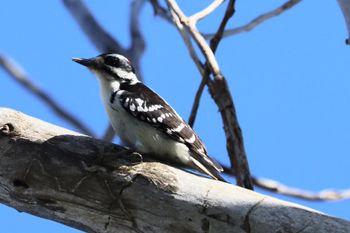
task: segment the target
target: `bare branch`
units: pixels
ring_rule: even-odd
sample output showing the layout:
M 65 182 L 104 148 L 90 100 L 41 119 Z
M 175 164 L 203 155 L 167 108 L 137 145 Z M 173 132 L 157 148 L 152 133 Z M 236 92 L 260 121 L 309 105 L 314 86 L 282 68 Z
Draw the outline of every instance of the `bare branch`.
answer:
M 145 3 L 145 0 L 133 0 L 131 4 L 130 13 L 130 27 L 129 25 L 130 32 L 131 44 L 128 50 L 127 51 L 127 55 L 131 60 L 137 72 L 138 78 L 141 80 L 143 80 L 141 72 L 140 61 L 143 54 L 145 50 L 145 42 L 142 34 L 140 28 L 140 21 L 141 11 Z
M 226 145 L 231 163 L 231 167 L 235 170 L 237 174 L 236 179 L 239 186 L 245 187 L 249 189 L 253 189 L 248 161 L 247 160 L 241 128 L 240 128 L 235 108 L 231 94 L 227 83 L 225 79 L 215 79 L 214 81 L 208 82 L 209 91 L 212 97 L 219 108 L 224 127 L 226 138 Z
M 165 20 L 166 22 L 171 23 L 172 23 L 172 17 L 170 15 L 168 10 L 160 5 L 158 1 L 159 0 L 149 0 L 153 8 L 154 14 L 159 16 Z
M 230 0 L 232 1 L 230 1 L 223 19 L 216 33 L 213 37 L 210 42 L 210 47 L 214 54 L 215 53 L 220 41 L 221 41 L 225 27 L 230 18 L 233 16 L 235 9 L 234 10 L 235 1 Z M 199 106 L 200 99 L 204 89 L 205 84 L 206 84 L 209 77 L 210 70 L 208 70 L 209 68 L 206 61 L 206 64 L 204 65 L 206 69 L 204 75 L 201 71 L 202 76 L 202 80 L 196 94 L 194 101 L 189 119 L 189 122 L 190 126 L 193 126 L 197 113 Z
M 168 5 L 170 9 L 174 12 L 179 19 L 182 24 L 183 24 L 188 27 L 189 32 L 192 36 L 195 41 L 208 62 L 208 63 L 213 74 L 215 78 L 220 78 L 222 77 L 219 66 L 217 62 L 214 54 L 211 50 L 202 36 L 196 27 L 195 22 L 188 18 L 182 11 L 175 0 L 167 0 Z M 174 13 L 173 16 L 174 18 Z
M 190 115 L 188 122 L 188 124 L 192 127 L 193 127 L 196 117 L 198 110 L 201 97 L 204 90 L 205 85 L 206 87 L 207 80 L 206 78 L 202 78 L 201 82 L 199 86 L 195 96 L 194 103 L 193 103 Z
M 238 28 L 229 30 L 222 33 L 228 19 L 222 21 L 222 22 L 217 33 L 208 35 L 206 35 L 207 38 L 211 38 L 211 49 L 215 52 L 217 45 L 216 43 L 220 41 L 223 36 L 235 35 L 241 32 L 249 31 L 265 21 L 275 16 L 280 15 L 300 2 L 300 0 L 292 0 L 285 3 L 276 9 L 260 16 L 253 20 L 248 24 Z M 339 198 L 347 198 L 347 192 L 333 192 L 325 193 L 328 195 L 320 194 L 310 194 L 305 191 L 298 192 L 294 192 L 295 189 L 291 188 L 287 188 L 283 185 L 276 182 L 272 182 L 264 183 L 261 179 L 257 178 L 253 178 L 254 184 L 259 187 L 270 191 L 274 191 L 283 194 L 301 198 L 303 199 L 322 200 L 321 195 L 325 200 L 329 200 L 336 197 Z M 201 94 L 204 88 L 205 78 L 203 78 L 196 95 L 195 99 L 190 116 L 189 121 L 190 125 L 193 125 L 199 104 Z M 178 11 L 178 14 L 181 15 L 181 12 Z M 182 21 L 186 23 L 186 19 Z M 228 168 L 224 169 L 227 170 Z
M 225 79 L 222 75 L 215 57 L 214 52 L 222 36 L 223 31 L 229 19 L 234 14 L 234 5 L 235 1 L 230 1 L 221 24 L 220 25 L 216 38 L 212 42 L 212 44 L 214 51 L 210 48 L 203 37 L 197 29 L 194 21 L 193 21 L 184 14 L 177 4 L 175 0 L 167 0 L 168 7 L 172 13 L 173 19 L 176 25 L 177 20 L 184 25 L 199 47 L 206 59 L 206 67 L 210 68 L 205 70 L 204 74 L 202 72 L 202 78 L 208 81 L 209 90 L 220 111 L 224 125 L 227 142 L 227 149 L 229 153 L 231 164 L 237 172 L 237 184 L 246 188 L 253 189 L 253 186 L 251 181 L 249 167 L 244 147 L 242 134 L 238 122 L 232 98 Z M 209 76 L 210 72 L 214 75 L 214 80 L 209 80 Z M 195 105 L 199 102 L 196 100 Z
M 129 232 L 136 233 L 167 232 L 171 233 L 194 232 L 253 232 L 257 233 L 276 232 L 330 233 L 347 232 L 350 228 L 350 222 L 327 215 L 303 206 L 283 201 L 247 190 L 225 183 L 197 176 L 166 165 L 154 162 L 144 162 L 138 157 L 133 156 L 133 152 L 116 145 L 98 140 L 61 128 L 12 110 L 3 108 L 0 111 L 0 170 L 3 171 L 0 177 L 0 202 L 24 212 L 62 223 L 88 233 L 105 232 Z
M 189 17 L 189 19 L 196 23 L 206 17 L 218 8 L 224 1 L 225 0 L 214 0 L 213 2 L 204 9 L 201 11 L 196 13 Z
M 335 201 L 347 199 L 350 199 L 350 188 L 342 191 L 334 191 L 334 189 L 328 189 L 322 190 L 318 192 L 312 192 L 307 190 L 303 190 L 299 188 L 291 187 L 269 178 L 263 178 L 252 175 L 252 181 L 255 187 L 257 187 L 270 192 L 279 194 L 296 198 L 304 200 L 313 201 Z M 235 172 L 229 167 L 222 164 L 221 165 L 224 169 L 224 174 L 235 177 L 236 176 Z
M 227 148 L 231 164 L 231 171 L 233 168 L 236 172 L 237 183 L 249 189 L 253 189 L 253 186 L 247 157 L 244 146 L 242 131 L 239 125 L 234 103 L 226 81 L 223 77 L 221 78 L 215 78 L 214 81 L 209 81 L 209 89 L 213 98 L 219 107 L 222 116 L 227 140 Z M 210 42 L 210 47 L 214 54 L 222 38 L 226 26 L 229 20 L 233 15 L 235 11 L 235 0 L 230 0 L 223 18 L 216 33 Z M 205 70 L 209 71 L 209 67 Z
M 81 0 L 63 0 L 63 2 L 66 7 L 78 23 L 87 36 L 99 51 L 103 53 L 117 53 L 126 54 L 126 49 L 122 48 L 122 46 L 105 30 L 102 27 L 96 20 L 89 10 Z
M 294 6 L 301 2 L 301 0 L 290 0 L 288 1 L 277 8 L 269 12 L 263 14 L 257 17 L 251 21 L 247 24 L 233 29 L 226 30 L 223 35 L 225 37 L 232 36 L 243 32 L 247 32 L 252 30 L 253 29 L 257 26 L 266 21 L 283 13 L 290 9 Z M 211 39 L 214 35 L 215 34 L 203 34 L 206 39 Z
M 224 16 L 217 31 L 213 37 L 210 41 L 210 47 L 213 52 L 214 54 L 222 38 L 227 24 L 229 20 L 233 15 L 235 11 L 235 0 L 230 0 L 228 5 Z
M 350 45 L 350 2 L 347 0 L 338 0 L 338 3 L 341 9 L 344 16 L 345 22 L 347 26 L 348 32 L 348 38 L 346 40 L 346 44 L 349 45 Z
M 27 77 L 23 70 L 19 65 L 2 55 L 0 55 L 0 65 L 9 75 L 11 77 L 15 80 L 27 90 L 31 93 L 37 97 L 45 104 L 56 114 L 64 120 L 71 124 L 78 130 L 85 134 L 92 136 L 95 134 L 79 120 L 66 110 L 59 104 L 47 93 L 42 89 L 40 88 Z
M 130 51 L 137 54 L 137 57 L 141 57 L 143 55 L 145 48 L 145 42 L 142 34 L 140 30 L 140 20 L 141 11 L 145 3 L 145 0 L 133 0 L 131 4 L 130 19 L 130 25 L 129 27 L 130 31 L 131 41 Z
M 336 191 L 328 189 L 317 192 L 318 193 L 303 190 L 287 186 L 279 182 L 270 179 L 253 177 L 253 182 L 255 186 L 269 191 L 288 196 L 294 197 L 311 201 L 333 201 L 337 200 L 350 199 L 350 189 L 345 190 L 341 191 Z
M 191 41 L 191 39 L 188 34 L 187 30 L 185 29 L 183 25 L 180 21 L 178 17 L 172 12 L 173 20 L 174 23 L 181 35 L 184 42 L 188 49 L 190 55 L 195 64 L 202 75 L 204 74 L 204 67 L 197 55 Z
M 196 117 L 199 106 L 199 104 L 206 82 L 209 77 L 209 72 L 206 72 L 203 65 L 198 57 L 192 44 L 191 39 L 188 34 L 188 32 L 181 23 L 179 19 L 175 14 L 176 13 L 172 12 L 173 20 L 174 23 L 181 35 L 185 44 L 186 45 L 191 57 L 198 69 L 202 76 L 203 77 L 199 87 L 196 93 L 195 99 L 193 104 L 188 122 L 188 124 L 192 127 L 193 127 Z

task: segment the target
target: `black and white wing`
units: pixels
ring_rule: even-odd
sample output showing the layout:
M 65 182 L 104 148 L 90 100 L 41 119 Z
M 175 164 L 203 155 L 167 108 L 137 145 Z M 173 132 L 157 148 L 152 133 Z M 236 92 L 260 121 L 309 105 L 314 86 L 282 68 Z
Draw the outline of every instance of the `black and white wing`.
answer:
M 113 101 L 119 100 L 124 109 L 135 117 L 142 121 L 146 122 L 164 133 L 173 139 L 186 145 L 192 153 L 193 161 L 202 171 L 217 174 L 223 170 L 221 166 L 214 160 L 209 157 L 205 147 L 200 139 L 192 129 L 162 98 L 142 83 L 135 83 L 137 84 L 121 86 L 121 90 L 114 94 Z M 216 175 L 213 177 L 219 179 Z

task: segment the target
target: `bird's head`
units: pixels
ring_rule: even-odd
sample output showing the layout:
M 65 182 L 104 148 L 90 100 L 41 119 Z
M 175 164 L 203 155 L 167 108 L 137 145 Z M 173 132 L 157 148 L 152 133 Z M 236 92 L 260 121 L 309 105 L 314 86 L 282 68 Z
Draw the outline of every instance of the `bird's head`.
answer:
M 131 63 L 127 58 L 122 55 L 112 53 L 114 54 L 102 54 L 96 57 L 86 59 L 82 58 L 72 58 L 72 60 L 80 64 L 85 66 L 95 74 L 101 81 L 106 82 L 116 82 L 120 83 L 133 84 L 139 82 L 136 75 L 135 76 L 135 71 Z

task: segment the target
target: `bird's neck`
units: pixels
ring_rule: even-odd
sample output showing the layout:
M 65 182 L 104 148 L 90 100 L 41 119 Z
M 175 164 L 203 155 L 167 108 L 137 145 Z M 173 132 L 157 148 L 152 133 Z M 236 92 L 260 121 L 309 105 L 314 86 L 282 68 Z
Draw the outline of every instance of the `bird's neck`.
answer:
M 96 74 L 97 78 L 98 76 L 98 81 L 100 89 L 101 99 L 102 97 L 103 102 L 107 103 L 109 100 L 111 95 L 115 92 L 119 90 L 120 90 L 120 86 L 121 84 L 119 81 L 115 80 L 109 80 L 105 77 L 101 76 L 103 74 Z

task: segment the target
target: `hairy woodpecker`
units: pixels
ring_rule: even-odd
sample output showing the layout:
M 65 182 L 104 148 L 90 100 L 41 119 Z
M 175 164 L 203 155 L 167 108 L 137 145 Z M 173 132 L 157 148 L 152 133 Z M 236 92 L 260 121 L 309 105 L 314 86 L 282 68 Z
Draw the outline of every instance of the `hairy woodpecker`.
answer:
M 130 61 L 124 56 L 117 54 L 103 54 L 90 59 L 74 58 L 72 60 L 80 64 L 85 66 L 97 76 L 100 87 L 101 96 L 110 120 L 112 126 L 123 142 L 137 151 L 141 153 L 150 153 L 166 161 L 173 161 L 193 168 L 208 175 L 217 180 L 224 180 L 219 173 L 223 171 L 222 167 L 214 160 L 208 156 L 205 146 L 200 139 L 192 129 L 175 111 L 168 103 L 152 90 L 139 81 L 132 66 Z

